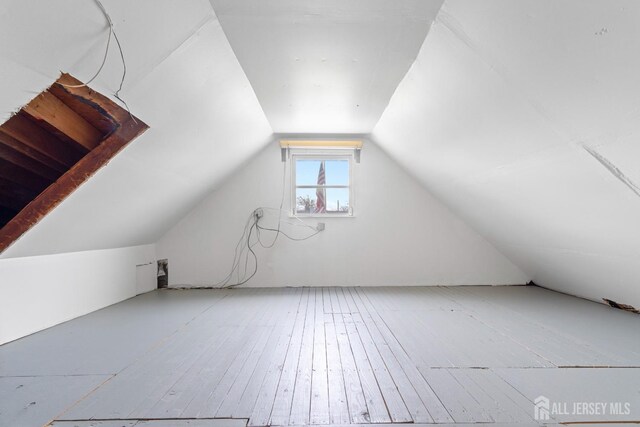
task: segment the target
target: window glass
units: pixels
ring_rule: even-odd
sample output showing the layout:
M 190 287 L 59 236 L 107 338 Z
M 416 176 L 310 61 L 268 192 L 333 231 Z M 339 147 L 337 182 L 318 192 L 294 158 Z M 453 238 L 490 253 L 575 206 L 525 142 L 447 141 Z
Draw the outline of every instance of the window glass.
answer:
M 309 214 L 315 213 L 316 205 L 316 188 L 297 188 L 296 191 L 296 213 Z
M 351 163 L 349 157 L 345 156 L 320 155 L 312 157 L 301 155 L 293 155 L 295 176 L 292 177 L 295 184 L 292 189 L 293 202 L 292 210 L 294 214 L 307 215 L 322 215 L 326 214 L 337 215 L 351 215 L 352 211 L 352 190 L 350 180 L 350 171 Z
M 296 162 L 296 185 L 316 185 L 317 183 L 319 168 L 321 164 L 321 160 L 317 160 L 298 159 Z
M 348 213 L 349 209 L 349 188 L 326 188 L 326 198 L 327 202 L 326 205 L 327 212 L 344 213 Z

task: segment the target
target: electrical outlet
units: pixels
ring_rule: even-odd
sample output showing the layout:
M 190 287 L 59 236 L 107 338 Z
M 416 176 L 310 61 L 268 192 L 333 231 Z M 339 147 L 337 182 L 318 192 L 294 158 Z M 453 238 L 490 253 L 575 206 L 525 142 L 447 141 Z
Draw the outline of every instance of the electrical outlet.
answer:
M 317 231 L 321 231 L 325 230 L 325 223 L 321 222 L 319 222 L 316 227 Z
M 262 208 L 259 208 L 254 211 L 254 216 L 255 214 L 256 219 L 258 219 L 262 218 L 264 213 Z

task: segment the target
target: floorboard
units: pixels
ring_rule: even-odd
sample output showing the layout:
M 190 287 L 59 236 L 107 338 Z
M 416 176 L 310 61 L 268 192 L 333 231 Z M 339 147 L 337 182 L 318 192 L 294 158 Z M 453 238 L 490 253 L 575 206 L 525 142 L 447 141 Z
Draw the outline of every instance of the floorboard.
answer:
M 45 425 L 89 427 L 180 426 L 206 427 L 394 425 L 539 425 L 534 416 L 534 403 L 540 395 L 551 401 L 551 416 L 543 424 L 640 421 L 640 316 L 540 288 L 517 287 L 262 288 L 225 290 L 158 291 L 143 295 L 0 347 L 0 425 L 16 427 Z M 610 410 L 590 413 L 588 404 L 597 404 Z

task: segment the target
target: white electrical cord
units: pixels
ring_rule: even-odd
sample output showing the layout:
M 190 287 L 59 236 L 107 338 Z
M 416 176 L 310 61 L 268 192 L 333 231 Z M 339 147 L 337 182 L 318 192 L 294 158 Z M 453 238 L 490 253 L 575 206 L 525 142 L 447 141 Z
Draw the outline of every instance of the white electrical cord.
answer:
M 118 47 L 122 63 L 123 69 L 122 77 L 121 78 L 118 89 L 114 93 L 114 97 L 124 105 L 134 123 L 137 123 L 135 119 L 131 113 L 127 103 L 120 97 L 127 71 L 126 63 L 122 47 L 114 28 L 113 21 L 100 0 L 95 0 L 106 19 L 109 27 L 109 32 L 106 47 L 101 64 L 97 71 L 87 82 L 77 85 L 70 85 L 62 83 L 57 83 L 64 87 L 71 88 L 76 88 L 85 87 L 95 80 L 99 76 L 103 69 L 106 62 L 110 46 L 111 39 L 112 35 Z
M 315 228 L 305 223 L 300 218 L 294 217 L 300 222 L 282 221 L 282 215 L 289 213 L 283 209 L 286 187 L 286 161 L 283 166 L 282 192 L 280 204 L 280 208 L 262 207 L 258 207 L 253 210 L 246 221 L 242 234 L 236 245 L 234 252 L 234 256 L 229 273 L 220 281 L 209 287 L 196 287 L 199 288 L 233 288 L 246 283 L 256 275 L 258 270 L 258 258 L 253 248 L 256 244 L 260 244 L 263 248 L 268 249 L 273 247 L 277 241 L 279 236 L 282 235 L 286 238 L 293 241 L 301 241 L 306 240 L 316 235 L 320 232 Z M 293 237 L 282 231 L 281 227 L 283 223 L 289 224 L 293 226 L 304 227 L 311 229 L 315 232 L 302 238 Z M 277 212 L 278 218 L 277 228 L 263 227 L 259 223 L 266 210 Z M 276 234 L 273 240 L 268 244 L 262 243 L 260 231 L 276 232 Z M 253 258 L 254 267 L 252 273 L 247 276 L 250 256 Z M 230 284 L 235 274 L 237 280 Z M 254 233 L 255 228 L 255 241 L 252 242 L 252 237 Z M 244 256 L 244 267 L 242 268 L 242 263 Z M 262 210 L 262 215 L 258 214 Z

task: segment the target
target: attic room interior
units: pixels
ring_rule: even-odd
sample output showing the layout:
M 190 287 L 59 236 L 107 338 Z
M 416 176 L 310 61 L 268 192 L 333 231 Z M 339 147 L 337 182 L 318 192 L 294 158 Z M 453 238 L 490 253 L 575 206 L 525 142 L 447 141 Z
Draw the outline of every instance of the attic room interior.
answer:
M 640 2 L 632 0 L 101 0 L 3 0 L 0 11 L 0 427 L 207 427 L 423 425 L 640 425 L 640 155 Z

